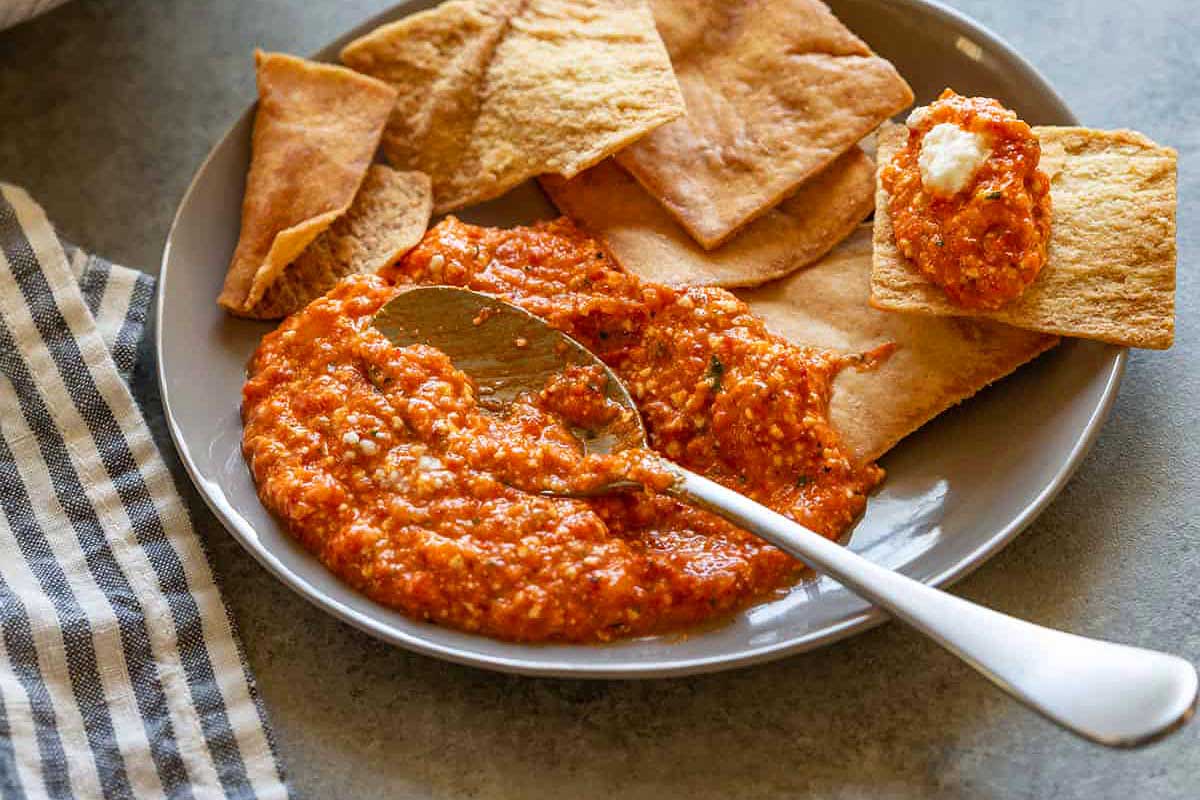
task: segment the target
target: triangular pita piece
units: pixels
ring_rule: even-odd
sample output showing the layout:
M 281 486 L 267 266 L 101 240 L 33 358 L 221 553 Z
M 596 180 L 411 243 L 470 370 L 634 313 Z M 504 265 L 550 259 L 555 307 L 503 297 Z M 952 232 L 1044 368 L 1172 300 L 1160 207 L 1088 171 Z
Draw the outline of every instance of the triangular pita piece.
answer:
M 550 173 L 571 177 L 653 129 L 683 114 L 683 103 L 666 52 L 644 0 L 455 0 L 384 26 L 351 43 L 341 52 L 344 64 L 389 82 L 399 94 L 382 143 L 393 166 L 427 172 L 434 182 L 435 213 L 443 213 L 495 197 L 536 175 Z
M 857 146 L 833 162 L 790 197 L 715 250 L 705 252 L 627 172 L 609 159 L 570 180 L 545 175 L 540 182 L 560 210 L 597 237 L 605 241 L 614 259 L 626 270 L 657 283 L 748 287 L 778 278 L 815 261 L 852 232 L 872 210 L 874 199 L 874 165 Z
M 878 184 L 871 301 L 876 307 L 912 313 L 985 317 L 1030 330 L 1142 348 L 1165 349 L 1173 343 L 1176 260 L 1176 153 L 1135 132 L 1034 126 L 1042 147 L 1040 167 L 1051 178 L 1051 233 L 1046 264 L 1025 292 L 1006 306 L 991 312 L 968 311 L 951 302 L 940 287 L 926 279 L 899 251 L 894 241 L 886 191 Z M 879 135 L 880 164 L 890 160 L 906 142 L 907 127 L 889 124 Z
M 356 273 L 372 273 L 398 260 L 420 241 L 426 230 L 431 215 L 432 193 L 428 176 L 418 172 L 400 172 L 378 163 L 369 167 L 365 178 L 350 208 L 315 239 L 266 289 L 252 311 L 257 318 L 281 318 L 298 310 L 329 290 L 344 276 Z
M 254 123 L 251 161 L 242 208 L 241 233 L 218 303 L 235 314 L 250 316 L 267 288 L 301 251 L 350 206 L 375 152 L 384 123 L 394 103 L 395 92 L 386 84 L 342 67 L 314 63 L 288 55 L 256 51 L 259 102 Z
M 705 249 L 714 249 L 844 153 L 879 124 L 912 102 L 913 93 L 889 62 L 875 55 L 818 0 L 778 0 L 766 4 L 755 0 L 651 0 L 655 18 L 668 49 L 687 105 L 688 116 L 662 127 L 617 154 L 617 158 Z
M 872 369 L 847 368 L 834 379 L 829 418 L 852 452 L 862 461 L 876 460 L 906 436 L 945 410 L 971 396 L 1056 344 L 1057 337 L 1025 331 L 990 321 L 884 312 L 868 307 L 872 246 L 870 225 L 864 225 L 824 259 L 781 280 L 737 293 L 772 331 L 796 343 L 848 353 L 864 353 L 893 342 L 895 350 Z

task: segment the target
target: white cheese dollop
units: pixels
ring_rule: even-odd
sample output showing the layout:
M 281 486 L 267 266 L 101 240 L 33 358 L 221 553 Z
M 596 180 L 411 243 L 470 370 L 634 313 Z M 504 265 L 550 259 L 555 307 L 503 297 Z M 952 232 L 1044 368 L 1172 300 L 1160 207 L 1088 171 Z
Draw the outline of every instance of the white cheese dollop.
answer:
M 931 113 L 928 106 L 921 106 L 916 108 L 911 112 L 906 121 L 907 128 L 915 128 L 922 124 Z
M 953 195 L 965 188 L 978 168 L 987 160 L 991 153 L 988 140 L 983 134 L 967 131 L 952 123 L 940 123 L 929 130 L 923 139 L 918 159 L 923 186 L 930 192 L 946 195 Z
M 417 465 L 419 470 L 426 472 L 434 472 L 444 469 L 444 465 L 441 460 L 433 456 L 421 455 L 418 459 Z

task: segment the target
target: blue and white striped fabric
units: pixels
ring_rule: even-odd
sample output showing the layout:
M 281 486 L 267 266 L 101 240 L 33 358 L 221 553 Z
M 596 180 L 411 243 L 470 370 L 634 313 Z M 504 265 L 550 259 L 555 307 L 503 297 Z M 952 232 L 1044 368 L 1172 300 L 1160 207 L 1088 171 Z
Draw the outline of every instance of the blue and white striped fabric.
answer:
M 0 793 L 5 798 L 276 798 L 288 796 L 260 703 L 206 557 L 176 488 L 127 385 L 153 290 L 151 278 L 73 250 L 69 258 L 41 209 L 21 189 L 0 183 L 0 649 Z

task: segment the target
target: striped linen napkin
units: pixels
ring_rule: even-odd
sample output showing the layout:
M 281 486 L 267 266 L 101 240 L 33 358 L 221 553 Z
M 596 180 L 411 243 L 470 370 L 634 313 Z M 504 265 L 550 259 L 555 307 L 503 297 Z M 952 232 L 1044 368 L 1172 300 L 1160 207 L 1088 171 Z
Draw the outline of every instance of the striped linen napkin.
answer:
M 260 701 L 206 557 L 178 492 L 127 386 L 153 291 L 152 278 L 73 250 L 69 258 L 40 207 L 21 189 L 0 183 L 0 655 L 0 795 L 19 798 L 276 798 L 288 796 Z

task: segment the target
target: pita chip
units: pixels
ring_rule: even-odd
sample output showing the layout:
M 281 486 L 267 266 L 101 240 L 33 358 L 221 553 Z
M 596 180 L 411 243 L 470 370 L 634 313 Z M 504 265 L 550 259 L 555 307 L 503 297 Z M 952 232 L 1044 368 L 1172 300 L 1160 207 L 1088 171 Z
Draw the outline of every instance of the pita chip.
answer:
M 800 187 L 797 193 L 763 215 L 715 251 L 704 251 L 629 174 L 610 159 L 569 180 L 545 175 L 540 182 L 558 208 L 584 228 L 605 241 L 612 256 L 623 269 L 657 283 L 745 287 L 759 285 L 812 263 L 849 235 L 872 210 L 874 199 L 874 164 L 856 146 Z
M 848 353 L 864 353 L 893 342 L 895 350 L 874 367 L 864 369 L 846 368 L 834 379 L 829 418 L 855 456 L 864 462 L 878 459 L 904 437 L 944 411 L 971 396 L 1056 344 L 1057 337 L 1018 329 L 992 321 L 883 312 L 869 307 L 872 243 L 870 225 L 864 225 L 824 259 L 781 280 L 738 294 L 772 331 L 796 343 Z
M 842 155 L 880 123 L 912 103 L 913 93 L 889 62 L 875 55 L 818 0 L 779 0 L 767 4 L 754 0 L 652 0 L 654 15 L 669 53 L 687 106 L 688 116 L 660 127 L 615 156 L 703 247 L 713 250 Z
M 256 56 L 259 98 L 252 139 L 252 153 L 243 202 L 240 237 L 218 302 L 229 311 L 242 316 L 258 316 L 254 307 L 291 261 L 351 205 L 376 150 L 381 132 L 395 100 L 395 92 L 386 84 L 342 67 L 314 63 L 288 55 L 257 51 Z
M 400 172 L 378 163 L 369 167 L 365 178 L 350 208 L 314 240 L 266 289 L 253 310 L 256 317 L 267 319 L 284 317 L 300 309 L 332 288 L 342 277 L 357 273 L 373 273 L 396 261 L 419 243 L 426 230 L 431 215 L 432 193 L 428 176 L 418 172 Z
M 899 251 L 894 240 L 885 190 L 878 184 L 871 303 L 878 308 L 924 314 L 985 317 L 1030 330 L 1142 348 L 1165 349 L 1173 343 L 1176 258 L 1176 153 L 1135 132 L 1034 126 L 1042 147 L 1040 166 L 1051 180 L 1052 224 L 1046 265 L 1021 296 L 999 310 L 988 312 L 969 311 L 951 303 L 940 287 L 928 280 Z M 881 132 L 878 149 L 882 164 L 906 143 L 907 128 L 890 124 Z
M 435 213 L 443 213 L 494 198 L 534 176 L 547 173 L 571 177 L 657 127 L 684 114 L 684 108 L 671 65 L 648 8 L 642 0 L 454 0 L 384 26 L 351 43 L 341 52 L 344 64 L 386 81 L 399 93 L 383 139 L 383 149 L 393 167 L 429 173 L 433 181 Z

